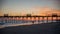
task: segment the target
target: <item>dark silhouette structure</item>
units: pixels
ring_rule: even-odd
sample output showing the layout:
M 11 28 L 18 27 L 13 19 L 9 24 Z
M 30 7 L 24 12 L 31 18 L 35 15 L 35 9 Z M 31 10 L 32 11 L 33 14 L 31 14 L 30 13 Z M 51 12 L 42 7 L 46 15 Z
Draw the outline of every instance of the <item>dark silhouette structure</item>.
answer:
M 53 13 L 52 16 L 54 17 L 59 16 L 55 13 Z
M 8 16 L 8 14 L 4 14 L 4 16 L 0 16 L 0 18 L 4 17 L 5 19 L 5 17 L 9 19 L 9 18 L 13 18 L 11 19 L 16 18 L 16 19 L 19 18 L 17 19 L 23 18 L 20 20 L 24 20 L 25 17 L 28 21 L 29 19 L 27 18 L 30 18 L 32 20 L 33 17 L 35 22 L 36 18 L 38 18 L 38 23 L 41 18 L 42 17 L 42 22 L 44 22 L 44 18 L 46 18 L 47 22 L 47 24 L 49 19 L 47 18 L 52 17 L 51 21 L 52 19 L 52 23 L 54 19 L 52 18 L 56 17 L 56 20 L 58 20 L 58 16 L 59 18 L 60 16 L 56 15 L 58 14 L 54 13 L 53 12 L 52 16 L 39 16 L 35 15 L 36 16 L 31 16 L 31 14 L 27 14 L 26 16 Z M 6 18 L 5 20 L 7 20 Z M 32 23 L 34 23 L 33 21 Z
M 4 14 L 4 17 L 8 17 L 8 14 Z
M 25 16 L 30 17 L 31 17 L 31 14 L 28 14 Z
M 52 23 L 53 21 L 53 17 L 56 17 L 56 20 L 58 20 L 58 15 L 55 13 L 53 13 L 52 16 Z

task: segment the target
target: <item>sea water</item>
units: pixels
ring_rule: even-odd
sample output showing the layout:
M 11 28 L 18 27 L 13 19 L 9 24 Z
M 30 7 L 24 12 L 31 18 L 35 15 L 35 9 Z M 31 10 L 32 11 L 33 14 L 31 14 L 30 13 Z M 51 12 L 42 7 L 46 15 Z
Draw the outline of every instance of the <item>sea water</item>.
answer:
M 19 24 L 24 23 L 28 23 L 32 22 L 32 21 L 32 20 L 4 20 L 0 20 L 0 25 L 4 25 L 11 24 Z M 33 21 L 34 22 L 41 23 L 46 23 L 57 22 L 56 20 L 52 20 L 54 21 L 50 20 L 46 21 L 48 20 L 33 20 Z

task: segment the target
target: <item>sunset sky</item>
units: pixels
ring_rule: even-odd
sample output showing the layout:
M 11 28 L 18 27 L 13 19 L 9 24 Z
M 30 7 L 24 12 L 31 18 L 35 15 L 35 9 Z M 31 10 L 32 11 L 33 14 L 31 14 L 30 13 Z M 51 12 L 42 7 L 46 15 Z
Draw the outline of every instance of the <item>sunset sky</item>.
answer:
M 9 14 L 10 16 L 14 16 L 19 15 L 17 16 L 29 14 L 36 15 L 46 15 L 48 13 L 49 15 L 49 11 L 51 13 L 57 13 L 59 16 L 60 12 L 60 5 L 59 4 L 60 0 L 3 0 L 2 7 L 2 9 L 0 11 L 0 16 L 4 14 Z

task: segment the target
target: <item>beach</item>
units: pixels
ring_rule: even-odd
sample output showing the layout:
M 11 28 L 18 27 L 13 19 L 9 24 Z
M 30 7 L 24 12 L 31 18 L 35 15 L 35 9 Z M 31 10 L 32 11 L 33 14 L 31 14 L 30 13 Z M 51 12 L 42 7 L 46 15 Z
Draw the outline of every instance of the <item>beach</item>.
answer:
M 38 24 L 28 25 L 16 26 L 7 27 L 0 29 L 0 33 L 3 34 L 58 34 L 60 29 L 60 22 L 57 22 L 53 23 L 46 23 Z

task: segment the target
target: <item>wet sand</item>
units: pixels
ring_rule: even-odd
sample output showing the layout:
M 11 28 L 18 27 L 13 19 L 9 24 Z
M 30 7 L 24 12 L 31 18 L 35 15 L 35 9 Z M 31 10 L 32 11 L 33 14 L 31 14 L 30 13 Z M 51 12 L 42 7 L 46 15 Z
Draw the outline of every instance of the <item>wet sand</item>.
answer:
M 55 22 L 57 23 L 47 23 L 39 24 L 27 25 L 17 26 L 11 27 L 13 26 L 9 27 L 1 28 L 0 31 L 1 34 L 58 34 L 60 29 L 60 22 Z

